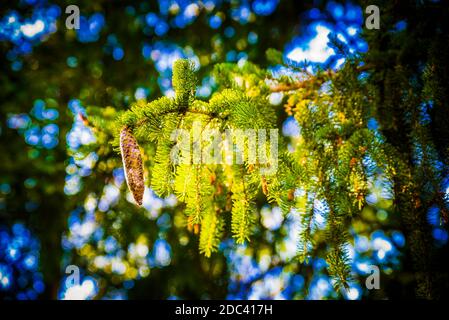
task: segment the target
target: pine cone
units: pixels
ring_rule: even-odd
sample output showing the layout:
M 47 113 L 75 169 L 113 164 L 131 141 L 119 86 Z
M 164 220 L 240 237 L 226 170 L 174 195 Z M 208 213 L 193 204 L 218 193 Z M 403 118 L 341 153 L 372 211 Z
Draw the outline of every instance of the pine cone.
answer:
M 140 206 L 142 205 L 143 196 L 144 192 L 144 185 L 143 168 L 142 159 L 139 146 L 129 127 L 124 127 L 120 133 L 120 147 L 126 180 L 128 187 L 131 192 L 136 203 Z

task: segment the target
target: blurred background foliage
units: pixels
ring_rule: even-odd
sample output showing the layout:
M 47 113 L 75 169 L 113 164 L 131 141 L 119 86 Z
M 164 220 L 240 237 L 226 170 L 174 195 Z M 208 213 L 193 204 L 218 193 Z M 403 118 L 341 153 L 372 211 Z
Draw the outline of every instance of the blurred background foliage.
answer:
M 367 32 L 363 28 L 365 3 L 327 1 L 247 0 L 72 1 L 20 0 L 0 6 L 0 146 L 0 297 L 10 299 L 48 299 L 205 298 L 346 299 L 415 297 L 403 218 L 394 213 L 392 189 L 380 178 L 372 184 L 362 212 L 352 221 L 350 255 L 353 279 L 348 290 L 335 291 L 326 270 L 325 247 L 317 247 L 308 261 L 301 263 L 296 259 L 299 221 L 292 215 L 284 216 L 278 207 L 259 201 L 258 224 L 250 244 L 237 246 L 231 238 L 223 241 L 218 252 L 207 258 L 198 253 L 198 236 L 186 227 L 184 213 L 173 195 L 161 200 L 151 189 L 146 189 L 142 208 L 135 207 L 127 191 L 120 157 L 111 147 L 112 132 L 92 130 L 90 110 L 100 110 L 102 119 L 115 120 L 118 110 L 124 110 L 137 100 L 150 101 L 163 95 L 172 96 L 171 69 L 175 59 L 188 58 L 195 62 L 199 79 L 197 96 L 206 100 L 217 88 L 210 71 L 219 62 L 254 62 L 277 74 L 285 72 L 283 67 L 266 60 L 265 50 L 272 48 L 281 51 L 283 60 L 297 67 L 339 68 L 345 60 L 329 39 L 339 39 L 350 52 L 378 62 L 377 81 L 384 81 L 385 76 L 406 53 L 415 51 L 417 62 L 428 48 L 411 43 L 409 29 L 420 29 L 424 37 L 443 29 L 433 44 L 444 43 L 445 24 L 440 16 L 434 24 L 429 24 L 432 14 L 424 19 L 425 10 L 447 12 L 444 1 L 418 1 L 400 5 L 397 1 L 382 2 L 382 28 L 395 35 L 388 39 L 383 30 Z M 426 212 L 431 245 L 437 252 L 437 259 L 447 256 L 448 234 L 443 210 L 432 205 Z M 438 191 L 447 195 L 447 135 L 443 125 L 434 125 L 436 149 L 444 161 L 432 164 L 440 173 Z M 77 4 L 82 12 L 80 30 L 68 30 L 65 26 L 65 7 Z M 365 280 L 373 263 L 381 269 L 381 290 L 366 290 Z M 284 136 L 295 137 L 300 129 L 294 117 L 284 115 L 282 129 Z M 81 282 L 75 286 L 65 282 L 67 265 L 77 265 L 81 271 Z M 430 100 L 447 104 L 447 90 L 431 88 L 427 92 L 439 94 Z M 447 122 L 447 109 L 434 109 L 433 121 Z M 436 66 L 447 62 L 438 55 L 448 46 L 433 45 Z M 437 86 L 447 80 L 447 73 L 439 68 L 438 79 L 430 72 Z M 380 116 L 388 120 L 397 103 L 393 100 Z M 375 116 L 367 125 L 374 131 L 379 127 L 379 115 Z M 393 141 L 398 128 L 383 122 L 382 128 L 390 129 Z M 270 103 L 281 104 L 282 95 L 272 94 Z M 316 211 L 326 211 L 324 203 L 316 203 Z M 437 272 L 446 270 L 438 261 Z M 441 287 L 447 286 L 447 278 L 443 278 Z

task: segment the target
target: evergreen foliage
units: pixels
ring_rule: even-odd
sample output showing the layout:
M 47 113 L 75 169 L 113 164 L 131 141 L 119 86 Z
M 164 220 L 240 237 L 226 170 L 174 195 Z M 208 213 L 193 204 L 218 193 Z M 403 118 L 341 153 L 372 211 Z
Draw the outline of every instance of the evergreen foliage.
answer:
M 269 202 L 279 205 L 286 215 L 292 212 L 299 214 L 303 225 L 298 254 L 301 261 L 306 260 L 313 247 L 315 214 L 326 216 L 326 240 L 328 247 L 327 262 L 337 288 L 345 286 L 351 277 L 346 246 L 348 242 L 348 227 L 352 216 L 357 215 L 363 208 L 369 180 L 375 173 L 368 162 L 389 163 L 379 148 L 379 138 L 371 131 L 366 128 L 367 117 L 362 108 L 366 102 L 366 92 L 358 77 L 356 62 L 348 63 L 338 74 L 322 72 L 303 80 L 300 87 L 286 90 L 284 98 L 286 113 L 294 116 L 301 128 L 301 135 L 290 144 L 293 150 L 289 151 L 287 141 L 279 141 L 279 162 L 276 174 L 266 175 L 263 170 L 274 164 L 253 164 L 248 162 L 249 144 L 241 143 L 245 160 L 243 164 L 227 163 L 209 164 L 202 161 L 195 161 L 195 152 L 188 154 L 189 159 L 180 164 L 173 160 L 172 153 L 177 139 L 186 138 L 177 136 L 173 140 L 173 133 L 180 129 L 188 130 L 188 151 L 204 143 L 202 134 L 214 129 L 241 129 L 239 135 L 244 135 L 243 129 L 270 129 L 276 126 L 276 108 L 268 103 L 268 95 L 282 86 L 286 88 L 296 80 L 285 78 L 278 82 L 276 87 L 270 86 L 267 80 L 272 75 L 253 64 L 247 63 L 240 67 L 233 64 L 220 64 L 215 67 L 214 73 L 219 89 L 208 102 L 195 100 L 195 77 L 192 63 L 187 60 L 177 60 L 173 67 L 173 82 L 175 90 L 175 98 L 161 98 L 147 104 L 136 103 L 129 111 L 122 114 L 116 123 L 117 131 L 128 128 L 142 144 L 154 144 L 153 153 L 147 155 L 151 160 L 146 164 L 152 188 L 162 197 L 174 192 L 180 201 L 185 202 L 188 227 L 200 228 L 200 251 L 209 256 L 217 250 L 224 224 L 224 216 L 231 214 L 230 229 L 238 245 L 249 240 L 257 216 L 255 202 L 257 195 L 262 192 Z M 315 206 L 317 200 L 325 204 L 326 210 L 319 211 Z M 219 144 L 219 155 L 226 155 L 226 144 Z M 244 137 L 236 135 L 234 142 Z M 295 196 L 295 191 L 306 195 Z
M 208 102 L 195 100 L 195 86 L 194 65 L 187 60 L 177 60 L 173 67 L 173 79 L 175 98 L 164 98 L 145 104 L 137 104 L 121 115 L 116 124 L 117 128 L 129 128 L 142 144 L 151 143 L 155 145 L 147 169 L 150 173 L 151 187 L 162 197 L 174 192 L 185 204 L 188 227 L 200 231 L 200 251 L 208 257 L 217 250 L 222 234 L 226 231 L 225 216 L 231 214 L 230 230 L 238 245 L 249 241 L 257 216 L 256 197 L 262 193 L 270 203 L 278 205 L 285 214 L 298 214 L 302 225 L 298 247 L 298 260 L 306 261 L 320 241 L 325 241 L 327 249 L 326 261 L 336 289 L 347 286 L 352 277 L 347 247 L 351 240 L 349 234 L 352 219 L 360 214 L 365 206 L 370 183 L 379 175 L 392 182 L 396 201 L 412 212 L 414 176 L 404 156 L 404 146 L 429 143 L 428 135 L 422 126 L 416 126 L 416 142 L 400 145 L 389 141 L 388 130 L 393 126 L 384 121 L 396 121 L 389 115 L 382 115 L 384 136 L 367 127 L 373 109 L 380 113 L 389 101 L 384 98 L 381 103 L 369 77 L 363 76 L 371 69 L 369 65 L 362 66 L 358 59 L 347 56 L 348 61 L 339 72 L 319 71 L 314 74 L 301 73 L 301 78 L 283 76 L 278 78 L 249 62 L 242 65 L 226 63 L 216 65 L 213 72 L 218 88 Z M 173 133 L 178 129 L 188 130 L 188 146 L 201 149 L 205 133 L 209 130 L 238 129 L 268 129 L 277 127 L 278 110 L 267 101 L 271 92 L 282 92 L 285 114 L 294 116 L 301 130 L 300 135 L 288 142 L 283 137 L 279 144 L 279 164 L 275 175 L 266 175 L 263 170 L 274 164 L 248 164 L 249 144 L 238 144 L 239 136 L 233 141 L 242 147 L 245 161 L 241 164 L 229 164 L 225 162 L 211 165 L 203 162 L 204 152 L 195 163 L 195 151 L 182 165 L 172 159 L 172 151 L 179 136 L 173 140 Z M 386 90 L 408 84 L 400 71 L 386 75 Z M 424 248 L 427 242 L 420 228 L 410 239 L 412 246 Z M 427 71 L 424 76 L 427 81 L 425 93 L 440 92 Z M 316 237 L 321 232 L 316 226 L 317 214 L 325 218 L 325 237 Z M 430 292 L 431 279 L 418 279 L 424 287 L 421 294 L 425 296 Z M 404 221 L 415 229 L 419 218 L 407 214 Z M 220 154 L 226 158 L 226 144 L 218 144 Z M 277 53 L 270 49 L 266 55 L 276 60 Z M 426 159 L 436 156 L 431 148 Z M 399 100 L 384 93 L 392 101 Z M 427 251 L 420 249 L 423 255 L 428 255 Z M 393 97 L 398 91 L 390 91 Z M 404 125 L 411 126 L 410 119 Z
M 258 94 L 250 95 L 233 85 L 213 95 L 208 103 L 194 99 L 196 80 L 194 74 L 193 65 L 189 60 L 176 60 L 173 69 L 173 82 L 175 90 L 175 99 L 164 98 L 145 104 L 136 104 L 128 111 L 122 114 L 116 125 L 117 129 L 128 128 L 141 143 L 155 143 L 155 152 L 150 156 L 152 163 L 149 167 L 151 186 L 159 196 L 167 196 L 173 192 L 185 203 L 189 227 L 201 225 L 200 250 L 207 256 L 218 249 L 223 222 L 223 215 L 230 211 L 232 215 L 232 231 L 237 243 L 244 243 L 250 236 L 255 214 L 254 200 L 257 194 L 261 180 L 259 170 L 270 166 L 262 164 L 256 165 L 252 164 L 236 165 L 226 160 L 229 155 L 225 150 L 227 143 L 221 143 L 218 153 L 219 165 L 206 163 L 202 157 L 208 156 L 204 152 L 208 137 L 204 135 L 213 130 L 224 136 L 219 130 L 238 129 L 232 138 L 232 146 L 240 147 L 244 158 L 248 160 L 249 143 L 245 142 L 245 129 L 262 129 L 274 127 L 274 111 L 267 108 L 266 99 Z M 177 139 L 185 139 L 185 137 L 172 135 L 177 130 L 186 130 L 190 133 L 187 144 L 194 152 L 196 148 L 200 151 L 189 153 L 188 159 L 182 159 L 180 164 L 173 160 L 173 152 Z M 222 78 L 229 77 L 234 65 L 224 65 L 217 68 L 222 68 Z M 217 206 L 217 202 L 232 202 L 231 210 Z M 255 83 L 264 82 L 260 72 L 252 77 Z M 256 70 L 255 66 L 248 64 L 248 68 Z M 266 112 L 259 112 L 262 107 Z M 182 156 L 184 150 L 179 150 Z
M 387 267 L 382 272 L 382 290 L 364 291 L 365 297 L 404 297 L 435 298 L 447 296 L 449 281 L 446 261 L 449 245 L 437 246 L 431 228 L 447 232 L 449 217 L 448 181 L 449 171 L 449 24 L 449 8 L 444 1 L 418 1 L 406 2 L 374 0 L 381 9 L 381 30 L 360 29 L 369 49 L 365 54 L 354 54 L 335 36 L 332 41 L 337 58 L 346 58 L 343 67 L 331 70 L 327 65 L 311 68 L 285 62 L 283 53 L 268 47 L 283 48 L 297 33 L 298 18 L 310 5 L 281 0 L 277 14 L 261 17 L 250 14 L 251 21 L 241 25 L 231 17 L 238 2 L 222 2 L 223 7 L 203 8 L 197 22 L 171 30 L 166 37 L 156 37 L 144 22 L 148 13 L 159 11 L 155 3 L 136 6 L 130 0 L 120 4 L 123 10 L 111 10 L 110 4 L 82 1 L 84 14 L 107 11 L 108 26 L 95 42 L 81 42 L 77 32 L 59 27 L 40 44 L 38 37 L 20 47 L 25 51 L 32 44 L 33 52 L 18 57 L 14 43 L 1 42 L 0 84 L 2 164 L 0 204 L 1 227 L 23 221 L 40 241 L 40 264 L 45 284 L 44 298 L 56 298 L 68 261 L 102 278 L 100 290 L 119 287 L 124 281 L 140 279 L 130 296 L 142 294 L 147 298 L 188 297 L 226 297 L 231 268 L 219 250 L 231 237 L 255 261 L 269 255 L 268 272 L 282 266 L 283 272 L 303 275 L 306 283 L 294 298 L 308 298 L 306 291 L 315 275 L 313 263 L 323 257 L 339 297 L 354 279 L 351 252 L 357 237 L 370 236 L 376 228 L 390 234 L 398 230 L 406 235 L 398 269 Z M 154 39 L 153 53 L 164 47 L 166 39 L 198 57 L 201 67 L 196 72 L 194 62 L 181 58 L 174 63 L 172 81 L 174 95 L 161 96 L 160 75 L 158 61 L 146 54 L 148 31 Z M 262 209 L 279 207 L 286 220 L 293 215 L 300 223 L 296 258 L 281 259 L 278 249 L 286 235 L 282 227 L 273 232 L 262 226 Z M 150 252 L 144 258 L 132 254 L 137 244 L 150 249 L 161 238 L 172 245 L 172 265 L 165 270 L 155 268 L 148 279 Z M 97 228 L 81 246 L 66 247 L 73 222 L 83 220 L 90 206 L 92 222 Z M 59 144 L 49 149 L 25 141 L 26 134 L 50 124 L 57 124 Z M 266 131 L 266 141 L 257 136 L 270 160 L 264 164 L 247 160 L 253 152 L 247 139 L 252 128 Z M 156 215 L 144 206 L 144 187 L 149 187 L 162 198 L 179 200 Z M 96 138 L 93 143 L 67 148 L 73 124 L 81 120 Z M 113 273 L 111 263 L 101 266 L 96 262 L 111 254 L 105 243 L 112 238 L 118 243 L 117 254 L 128 270 L 124 274 Z M 56 120 L 38 119 L 29 106 L 39 100 L 60 113 Z M 197 77 L 212 80 L 212 95 L 206 99 L 196 95 Z M 116 169 L 123 166 L 131 196 L 139 206 L 132 206 L 124 195 L 125 186 L 117 183 Z M 282 136 L 280 128 L 292 116 L 300 129 L 297 136 Z M 99 207 L 108 186 L 118 193 L 116 202 L 108 208 Z M 73 170 L 79 171 L 80 189 L 72 194 L 66 191 Z M 227 52 L 247 52 L 247 62 L 228 63 Z M 208 28 L 209 18 L 216 14 L 226 16 L 220 29 Z M 109 50 L 115 37 L 125 56 L 118 61 Z M 369 202 L 369 195 L 378 190 L 377 183 L 382 184 L 382 204 Z M 388 212 L 387 222 L 372 217 L 377 205 Z M 93 155 L 97 156 L 87 174 L 78 164 Z M 27 126 L 14 128 L 8 124 L 12 118 L 26 119 Z M 69 109 L 74 99 L 86 106 L 86 113 Z M 10 6 L 19 14 L 28 12 L 21 2 Z M 147 88 L 145 100 L 135 96 L 136 88 Z M 438 221 L 430 226 L 428 214 L 435 211 Z M 257 43 L 248 43 L 251 33 L 258 34 Z M 232 29 L 237 33 L 231 37 L 219 34 Z M 279 137 L 270 136 L 270 129 L 279 129 Z M 280 104 L 271 104 L 273 96 L 282 98 Z M 324 12 L 327 0 L 316 5 Z M 406 27 L 398 30 L 397 23 L 406 21 Z M 374 3 L 360 0 L 360 8 Z M 170 228 L 162 227 L 168 215 Z M 214 155 L 222 161 L 207 162 Z M 276 140 L 279 148 L 270 149 Z M 232 130 L 231 141 L 226 132 Z

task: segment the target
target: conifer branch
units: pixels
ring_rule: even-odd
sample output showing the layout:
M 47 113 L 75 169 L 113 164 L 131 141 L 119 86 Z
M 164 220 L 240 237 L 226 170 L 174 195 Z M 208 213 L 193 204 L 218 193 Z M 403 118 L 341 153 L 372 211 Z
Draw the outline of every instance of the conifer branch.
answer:
M 319 86 L 327 81 L 331 80 L 338 75 L 338 72 L 332 70 L 328 70 L 323 72 L 316 75 L 311 75 L 306 79 L 301 81 L 297 81 L 292 83 L 281 83 L 270 86 L 270 92 L 284 92 L 307 88 L 314 86 Z M 361 72 L 368 71 L 373 69 L 373 65 L 367 64 L 368 65 L 359 66 L 355 68 L 355 72 Z

